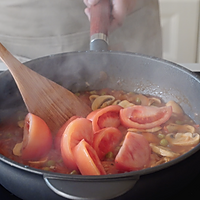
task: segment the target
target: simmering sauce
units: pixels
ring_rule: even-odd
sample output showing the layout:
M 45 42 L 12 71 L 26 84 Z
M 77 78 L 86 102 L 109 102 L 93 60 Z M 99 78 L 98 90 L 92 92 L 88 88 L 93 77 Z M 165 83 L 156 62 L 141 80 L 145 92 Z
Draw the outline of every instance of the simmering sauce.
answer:
M 74 174 L 93 175 L 123 173 L 129 171 L 133 171 L 155 166 L 168 162 L 184 154 L 196 146 L 199 142 L 199 125 L 195 124 L 193 120 L 185 114 L 182 108 L 175 101 L 163 102 L 160 98 L 152 96 L 147 96 L 131 92 L 127 92 L 108 89 L 101 89 L 103 90 L 82 92 L 76 94 L 91 107 L 93 111 L 85 118 L 79 116 L 75 116 L 56 132 L 51 134 L 52 142 L 49 149 L 40 157 L 35 158 L 34 155 L 29 159 L 29 155 L 23 158 L 23 152 L 30 144 L 22 145 L 25 140 L 25 126 L 27 130 L 26 143 L 31 138 L 30 126 L 26 127 L 27 117 L 27 111 L 20 111 L 13 113 L 12 117 L 1 122 L 0 127 L 0 153 L 6 157 L 17 162 L 37 169 L 68 174 Z M 29 126 L 33 122 L 33 118 L 29 117 Z M 20 148 L 17 150 L 17 144 Z M 92 166 L 89 164 L 93 162 Z

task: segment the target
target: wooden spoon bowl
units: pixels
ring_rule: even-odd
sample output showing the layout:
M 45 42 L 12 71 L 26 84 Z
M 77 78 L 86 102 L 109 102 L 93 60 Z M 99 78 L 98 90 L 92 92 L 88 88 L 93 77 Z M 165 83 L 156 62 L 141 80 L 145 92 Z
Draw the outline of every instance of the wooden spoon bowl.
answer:
M 24 102 L 29 112 L 38 116 L 42 118 L 47 124 L 51 130 L 53 132 L 57 131 L 70 117 L 75 115 L 85 117 L 91 112 L 91 108 L 86 104 L 80 100 L 77 96 L 65 88 L 52 81 L 30 69 L 20 62 L 0 43 L 0 57 L 2 61 L 6 64 L 14 79 L 22 96 Z

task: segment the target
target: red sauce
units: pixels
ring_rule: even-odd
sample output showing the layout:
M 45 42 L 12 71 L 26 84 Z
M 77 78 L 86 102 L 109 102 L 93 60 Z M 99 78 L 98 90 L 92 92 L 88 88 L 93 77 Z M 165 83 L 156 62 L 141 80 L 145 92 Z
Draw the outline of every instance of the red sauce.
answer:
M 23 138 L 23 129 L 18 125 L 19 119 L 18 120 L 19 115 L 18 113 L 14 113 L 12 118 L 6 120 L 0 123 L 0 153 L 10 159 L 22 164 L 38 169 L 67 174 L 80 173 L 79 171 L 75 171 L 67 169 L 62 159 L 61 153 L 52 146 L 52 148 L 47 156 L 39 161 L 25 161 L 20 158 L 20 156 L 15 156 L 13 153 L 13 149 L 17 143 L 21 142 Z M 99 95 L 103 95 L 108 94 L 113 96 L 119 100 L 127 100 L 132 103 L 136 105 L 145 105 L 149 98 L 153 98 L 150 96 L 145 96 L 140 94 L 136 94 L 131 92 L 127 93 L 123 91 L 116 91 L 108 89 L 103 89 L 98 91 L 82 92 L 77 94 L 82 100 L 86 102 L 91 106 L 92 103 L 90 102 L 89 98 L 92 94 Z M 169 132 L 166 128 L 170 123 L 179 124 L 185 124 L 193 126 L 195 129 L 195 133 L 199 133 L 199 126 L 195 124 L 193 120 L 189 118 L 186 114 L 180 115 L 176 114 L 172 114 L 169 120 L 165 123 L 161 125 L 162 129 L 149 134 L 143 134 L 150 144 L 153 140 L 154 145 L 160 146 L 162 141 Z M 120 144 L 117 146 L 113 152 L 109 152 L 101 162 L 107 174 L 108 173 L 120 173 L 116 170 L 114 160 L 116 155 L 123 144 L 123 139 Z M 151 167 L 166 162 L 175 158 L 170 158 L 164 159 L 168 161 L 162 161 L 164 156 L 159 155 L 152 151 L 151 150 L 150 162 L 143 168 Z M 168 148 L 172 151 L 181 155 L 190 150 L 195 146 L 174 146 L 166 143 L 164 146 Z M 122 132 L 125 138 L 128 129 L 121 126 L 118 129 Z M 161 107 L 166 104 L 160 99 L 161 103 L 155 102 L 153 104 L 154 106 Z M 25 111 L 22 115 L 23 119 L 27 113 Z M 142 134 L 141 132 L 137 134 Z

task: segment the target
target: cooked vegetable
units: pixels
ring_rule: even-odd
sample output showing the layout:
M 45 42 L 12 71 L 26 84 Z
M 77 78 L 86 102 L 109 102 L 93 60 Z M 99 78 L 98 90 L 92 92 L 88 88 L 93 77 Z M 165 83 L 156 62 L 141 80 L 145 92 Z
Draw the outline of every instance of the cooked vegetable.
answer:
M 116 168 L 121 172 L 123 172 L 137 170 L 144 168 L 148 163 L 150 159 L 150 154 L 151 152 L 148 141 L 147 141 L 143 135 L 131 132 L 128 132 L 126 136 L 125 137 L 123 144 L 118 153 L 115 159 Z
M 61 143 L 61 154 L 64 162 L 67 167 L 72 170 L 77 170 L 77 167 L 72 150 L 79 142 L 83 139 L 90 144 L 92 144 L 93 140 L 93 136 L 94 134 L 92 128 L 92 123 L 90 120 L 83 118 L 77 118 L 70 123 L 65 130 L 62 136 Z
M 22 152 L 21 154 L 21 150 L 23 145 L 23 141 L 21 142 L 16 144 L 14 148 L 13 149 L 13 154 L 17 156 L 21 156 Z
M 164 123 L 170 118 L 172 111 L 171 107 L 163 106 L 165 107 L 159 107 L 141 106 L 133 106 L 128 108 L 122 109 L 120 111 L 120 115 L 121 123 L 125 126 L 129 128 L 148 129 L 158 126 L 159 126 Z
M 123 135 L 117 128 L 113 127 L 110 127 L 102 129 L 101 130 L 95 133 L 94 137 L 93 146 L 96 151 L 98 156 L 99 156 L 100 160 L 104 160 L 103 159 L 107 153 L 110 153 L 114 151 L 117 146 L 121 142 Z
M 153 98 L 147 98 L 149 99 L 149 103 L 148 106 L 156 104 L 154 105 L 161 105 L 162 102 L 161 101 L 159 98 L 151 97 Z M 171 105 L 166 105 L 169 106 Z
M 159 143 L 159 139 L 158 138 L 155 134 L 148 132 L 143 132 L 142 134 L 146 139 L 149 143 Z
M 115 127 L 117 128 L 120 124 L 120 120 L 119 113 L 122 108 L 121 106 L 115 105 L 111 105 L 104 108 L 96 110 L 98 111 L 93 111 L 94 113 L 92 117 L 90 116 L 93 114 L 88 114 L 90 115 L 86 118 L 92 120 L 92 124 L 94 132 L 95 132 L 101 129 L 109 127 Z
M 167 146 L 168 145 L 168 141 L 167 140 L 163 138 L 160 142 L 160 145 L 163 146 Z
M 186 133 L 188 132 L 193 133 L 195 132 L 195 128 L 193 126 L 186 124 L 181 125 L 179 124 L 171 123 L 165 127 L 168 132 L 171 133 L 176 133 L 180 132 L 182 133 Z
M 105 175 L 106 173 L 103 167 L 95 150 L 94 150 L 84 139 L 80 141 L 79 144 L 74 147 L 73 152 L 74 158 L 79 170 L 80 171 L 82 175 Z
M 127 101 L 129 101 L 133 103 L 133 104 L 147 106 L 149 103 L 149 98 L 144 95 L 140 94 L 136 94 L 131 97 L 133 98 L 129 98 L 131 99 Z
M 128 108 L 129 107 L 134 106 L 134 104 L 129 102 L 130 101 L 124 100 L 120 102 L 119 101 L 118 105 L 124 108 Z
M 48 128 L 42 120 L 31 114 L 28 114 L 25 120 L 14 115 L 14 122 L 10 119 L 0 126 L 0 153 L 9 158 L 21 163 L 38 169 L 61 173 L 90 175 L 113 174 L 142 169 L 159 165 L 165 163 L 182 155 L 200 143 L 200 134 L 199 125 L 195 124 L 184 112 L 180 106 L 175 101 L 170 101 L 166 104 L 159 98 L 152 96 L 147 96 L 130 92 L 111 90 L 106 88 L 98 91 L 80 92 L 76 94 L 85 102 L 94 109 L 86 118 L 75 116 L 71 118 L 52 136 Z M 22 155 L 23 144 L 26 150 L 26 154 Z M 25 123 L 24 131 L 22 129 Z M 52 145 L 52 137 L 54 145 Z
M 108 174 L 117 174 L 118 172 L 117 168 L 116 170 L 115 162 L 114 161 L 110 161 L 104 160 L 106 161 L 102 161 L 102 164 L 107 175 Z
M 167 157 L 174 158 L 178 157 L 180 154 L 173 152 L 170 148 L 156 145 L 152 143 L 150 145 L 152 149 L 152 151 L 158 154 L 159 155 Z
M 160 133 L 156 136 L 160 139 L 161 139 L 165 138 L 165 135 L 161 133 Z
M 115 99 L 116 98 L 110 95 L 105 95 L 99 96 L 95 95 L 96 97 L 95 99 L 94 98 L 94 95 L 92 95 L 93 96 L 89 98 L 91 99 L 94 99 L 94 101 L 93 101 L 92 105 L 92 109 L 93 111 L 99 109 L 99 108 L 103 108 L 107 106 L 112 105 L 113 101 L 114 102 Z
M 177 133 L 175 134 L 171 133 L 166 135 L 166 139 L 168 140 L 170 144 L 180 146 L 193 146 L 198 144 L 200 139 L 200 138 L 199 134 L 195 133 Z
M 49 151 L 50 151 L 52 144 L 52 136 L 50 130 L 47 125 L 42 119 L 37 116 L 34 115 L 30 113 L 26 116 L 25 120 L 24 131 L 22 147 L 21 152 L 21 158 L 25 160 L 37 160 L 46 156 Z
M 172 108 L 173 113 L 180 114 L 182 114 L 180 115 L 184 114 L 184 112 L 180 105 L 178 104 L 174 101 L 170 101 L 166 103 L 166 106 L 171 106 Z
M 72 116 L 69 120 L 68 119 L 64 125 L 63 123 L 63 125 L 58 131 L 54 140 L 54 144 L 56 149 L 59 151 L 60 151 L 61 141 L 62 136 L 66 128 L 70 123 L 71 122 L 79 117 L 77 116 Z
M 142 132 L 140 133 L 148 132 L 153 133 L 158 131 L 162 129 L 162 127 L 160 126 L 156 126 L 156 127 L 148 129 L 143 129 L 129 128 L 128 131 L 131 132 Z

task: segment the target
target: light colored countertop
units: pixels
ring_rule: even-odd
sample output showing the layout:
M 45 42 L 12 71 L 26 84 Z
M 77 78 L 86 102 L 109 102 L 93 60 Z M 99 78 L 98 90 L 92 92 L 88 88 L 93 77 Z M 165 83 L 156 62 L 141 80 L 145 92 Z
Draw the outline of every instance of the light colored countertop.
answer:
M 182 66 L 189 69 L 190 70 L 194 72 L 200 72 L 200 63 L 181 63 L 183 64 L 179 64 Z
M 180 65 L 185 67 L 194 72 L 200 72 L 200 63 L 184 63 L 180 64 Z M 1 62 L 0 63 L 0 71 L 8 70 L 7 69 L 7 68 L 5 64 Z

